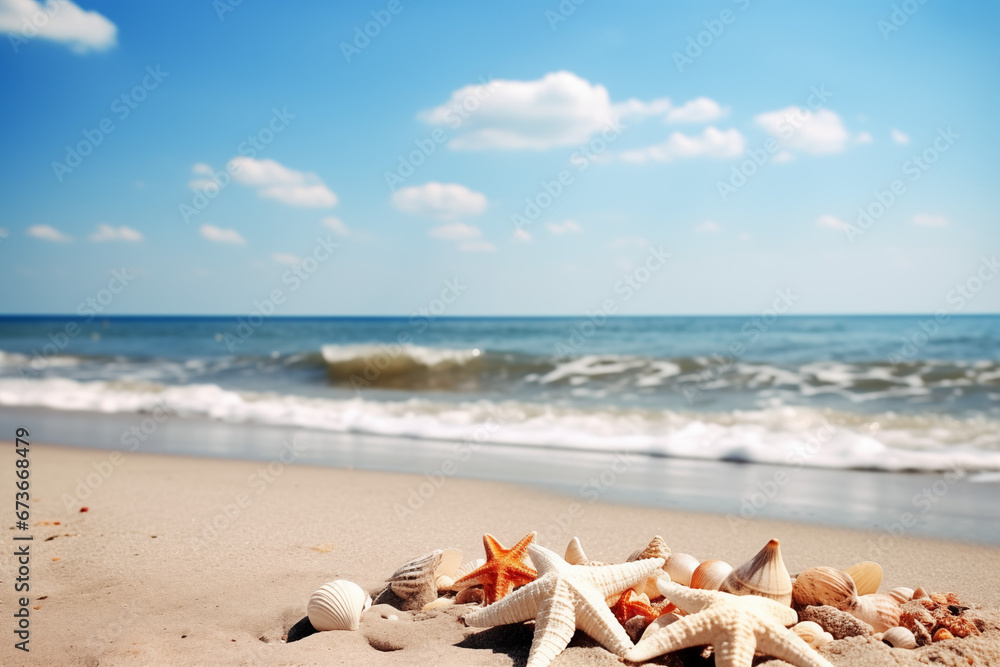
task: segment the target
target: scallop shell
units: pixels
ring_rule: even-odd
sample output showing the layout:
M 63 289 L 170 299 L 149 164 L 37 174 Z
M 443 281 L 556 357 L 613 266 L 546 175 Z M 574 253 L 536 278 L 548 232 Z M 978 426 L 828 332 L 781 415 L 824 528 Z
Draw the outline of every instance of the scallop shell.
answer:
M 814 642 L 821 638 L 825 631 L 818 623 L 811 621 L 803 621 L 798 623 L 791 628 L 793 632 L 811 646 L 814 646 Z
M 797 607 L 830 605 L 840 610 L 845 610 L 852 606 L 857 596 L 855 582 L 848 574 L 830 567 L 821 566 L 808 569 L 799 574 L 792 588 L 792 600 Z
M 388 580 L 391 591 L 399 597 L 407 601 L 404 610 L 420 608 L 437 597 L 436 571 L 441 562 L 443 550 L 436 550 L 425 555 L 407 562 L 391 575 Z
M 312 626 L 318 631 L 341 630 L 358 630 L 361 614 L 371 605 L 372 599 L 361 587 L 351 581 L 337 580 L 324 585 L 311 596 L 307 606 L 307 615 Z
M 906 649 L 915 649 L 917 645 L 916 639 L 913 633 L 908 628 L 896 626 L 887 630 L 882 637 L 883 642 L 895 648 Z
M 449 548 L 442 551 L 440 564 L 435 569 L 435 577 L 448 576 L 454 580 L 458 578 L 456 575 L 462 563 L 463 552 L 457 549 Z
M 874 632 L 883 632 L 899 625 L 901 609 L 899 604 L 888 595 L 870 594 L 859 596 L 855 602 L 847 611 L 856 617 L 872 626 Z
M 669 557 L 662 568 L 669 574 L 671 580 L 685 586 L 690 586 L 692 576 L 694 572 L 701 563 L 696 558 L 688 554 L 682 553 L 671 553 Z
M 792 589 L 791 579 L 782 559 L 778 540 L 773 539 L 750 560 L 733 570 L 727 577 L 720 588 L 721 591 L 739 595 L 752 594 L 772 599 L 782 604 L 791 605 Z
M 913 599 L 914 591 L 913 589 L 905 587 L 898 587 L 890 591 L 889 595 L 901 605 L 910 600 Z
M 733 571 L 733 567 L 727 563 L 723 561 L 715 559 L 710 559 L 705 561 L 698 565 L 692 574 L 690 584 L 690 588 L 710 590 L 718 590 L 727 576 Z
M 881 566 L 877 562 L 867 561 L 853 565 L 844 571 L 855 581 L 858 596 L 877 593 L 882 581 L 883 573 Z
M 457 570 L 453 578 L 457 582 L 461 579 L 480 567 L 486 563 L 486 558 L 479 558 L 465 563 L 460 567 Z M 460 585 L 453 584 L 452 589 L 456 591 L 462 590 L 468 586 L 464 584 Z

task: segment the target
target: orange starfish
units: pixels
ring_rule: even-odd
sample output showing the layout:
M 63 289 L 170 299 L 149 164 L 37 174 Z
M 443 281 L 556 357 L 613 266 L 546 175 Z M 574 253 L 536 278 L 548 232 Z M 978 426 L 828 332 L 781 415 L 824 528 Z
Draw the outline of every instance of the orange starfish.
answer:
M 529 545 L 534 539 L 537 533 L 533 531 L 510 549 L 505 549 L 491 534 L 484 534 L 483 541 L 487 557 L 486 563 L 455 582 L 455 587 L 468 587 L 482 584 L 484 590 L 486 603 L 491 604 L 504 597 L 517 587 L 525 585 L 537 579 L 537 572 L 523 563 Z
M 641 615 L 649 621 L 655 620 L 660 615 L 651 605 L 647 596 L 643 594 L 636 596 L 634 589 L 629 589 L 624 591 L 617 601 L 611 608 L 612 613 L 623 627 L 630 618 Z

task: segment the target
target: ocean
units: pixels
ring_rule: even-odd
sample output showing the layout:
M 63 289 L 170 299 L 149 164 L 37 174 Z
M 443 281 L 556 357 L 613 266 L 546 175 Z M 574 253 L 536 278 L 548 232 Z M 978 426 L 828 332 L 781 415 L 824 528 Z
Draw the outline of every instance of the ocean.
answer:
M 1000 468 L 1000 316 L 844 316 L 489 318 L 437 318 L 427 314 L 408 318 L 118 317 L 108 318 L 0 317 L 0 406 L 104 414 L 144 414 L 161 409 L 180 419 L 298 428 L 316 432 L 405 438 L 406 447 L 419 448 L 423 442 L 461 442 L 489 423 L 488 444 L 582 452 L 626 452 L 643 456 L 885 471 L 944 471 L 954 467 L 988 478 Z

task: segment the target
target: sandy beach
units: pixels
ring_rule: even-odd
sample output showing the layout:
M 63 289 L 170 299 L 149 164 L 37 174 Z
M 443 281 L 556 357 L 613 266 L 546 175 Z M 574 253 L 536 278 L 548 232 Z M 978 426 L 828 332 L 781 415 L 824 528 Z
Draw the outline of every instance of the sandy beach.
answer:
M 595 503 L 506 484 L 450 478 L 416 511 L 401 512 L 410 491 L 428 480 L 420 476 L 287 465 L 209 459 L 125 453 L 118 460 L 111 451 L 32 445 L 31 652 L 14 651 L 9 639 L 0 651 L 4 664 L 55 665 L 264 664 L 523 665 L 531 639 L 530 625 L 493 630 L 468 629 L 458 620 L 464 608 L 413 614 L 378 605 L 364 615 L 358 632 L 323 632 L 290 644 L 281 642 L 290 627 L 305 615 L 305 604 L 314 589 L 333 579 L 349 579 L 374 593 L 402 562 L 436 548 L 458 547 L 471 559 L 482 555 L 481 533 L 488 531 L 510 544 L 537 529 L 540 543 L 561 552 L 572 535 L 579 536 L 591 559 L 619 562 L 658 533 L 675 550 L 740 564 L 771 538 L 779 539 L 790 572 L 821 564 L 847 568 L 863 550 L 872 533 L 759 520 L 733 528 L 720 516 Z M 956 593 L 965 602 L 983 606 L 991 626 L 981 638 L 951 641 L 907 653 L 861 637 L 834 643 L 823 654 L 836 665 L 921 664 L 933 659 L 942 664 L 1000 664 L 1000 641 L 995 612 L 1000 596 L 993 573 L 1000 551 L 992 547 L 899 536 L 883 554 L 883 592 L 902 585 Z M 579 633 L 555 665 L 620 664 L 618 659 Z M 15 563 L 8 548 L 4 556 L 3 589 L 9 591 Z M 81 502 L 89 474 L 112 468 Z M 3 446 L 2 465 L 11 470 L 13 446 Z M 10 595 L 5 594 L 3 615 L 10 621 Z

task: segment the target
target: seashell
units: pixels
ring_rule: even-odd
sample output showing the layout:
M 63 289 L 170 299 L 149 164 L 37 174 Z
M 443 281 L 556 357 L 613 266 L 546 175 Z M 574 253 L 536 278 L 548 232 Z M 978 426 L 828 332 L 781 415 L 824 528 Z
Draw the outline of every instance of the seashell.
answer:
M 311 596 L 307 606 L 307 615 L 312 626 L 318 631 L 341 630 L 358 630 L 362 612 L 370 607 L 372 599 L 361 587 L 351 581 L 337 580 L 324 585 Z
M 462 563 L 463 552 L 457 549 L 450 548 L 442 550 L 440 563 L 435 569 L 435 577 L 448 576 L 454 580 L 458 578 L 456 575 Z
M 824 632 L 821 636 L 816 639 L 812 646 L 815 650 L 826 644 L 834 641 L 833 635 L 829 632 Z
M 773 539 L 750 560 L 733 570 L 727 577 L 720 588 L 721 591 L 739 595 L 753 594 L 772 599 L 782 604 L 791 605 L 792 591 L 791 579 L 782 559 L 778 540 Z
M 438 591 L 446 591 L 451 590 L 455 582 L 455 580 L 451 576 L 445 575 L 441 575 L 436 578 L 436 587 Z
M 792 600 L 797 607 L 829 605 L 844 611 L 853 605 L 857 596 L 855 582 L 848 574 L 830 567 L 821 566 L 808 569 L 799 574 L 792 588 Z
M 913 595 L 911 599 L 914 600 L 918 600 L 924 598 L 928 598 L 929 596 L 923 587 L 919 587 L 915 589 Z
M 672 553 L 666 561 L 663 568 L 674 582 L 690 587 L 692 575 L 700 564 L 696 558 L 688 554 L 682 553 Z
M 901 605 L 913 598 L 914 590 L 906 587 L 898 587 L 890 591 L 889 595 Z
M 486 558 L 479 558 L 474 560 L 467 562 L 458 568 L 453 578 L 456 582 L 480 567 L 486 563 Z M 464 585 L 456 586 L 453 583 L 453 590 L 461 590 L 466 587 Z
M 477 586 L 463 589 L 456 594 L 455 598 L 456 604 L 468 604 L 473 603 L 477 604 L 482 603 L 485 597 L 485 593 L 482 587 Z
M 671 552 L 669 548 L 661 536 L 656 535 L 644 549 L 634 551 L 625 562 L 629 562 L 649 558 L 663 558 L 666 562 Z
M 583 564 L 588 561 L 585 553 L 580 543 L 579 538 L 574 536 L 570 541 L 565 552 L 564 559 L 568 564 L 573 565 Z
M 423 606 L 421 611 L 429 611 L 454 606 L 456 603 L 456 598 L 441 597 Z
M 882 581 L 883 574 L 881 566 L 877 563 L 871 561 L 867 561 L 853 565 L 844 571 L 854 580 L 856 587 L 858 596 L 877 593 Z
M 405 563 L 388 578 L 389 587 L 393 593 L 404 600 L 403 610 L 418 609 L 437 598 L 437 588 L 435 571 L 441 563 L 442 550 L 436 550 Z
M 812 621 L 802 621 L 793 626 L 791 630 L 808 644 L 811 646 L 825 633 L 824 629 L 817 623 Z
M 715 559 L 711 559 L 703 562 L 697 566 L 692 574 L 690 584 L 690 588 L 709 590 L 718 590 L 725 579 L 733 570 L 732 566 L 723 561 Z
M 661 629 L 680 619 L 680 615 L 673 613 L 667 613 L 660 616 L 650 623 L 644 630 L 640 640 L 644 640 Z
M 917 642 L 913 632 L 904 627 L 897 626 L 887 630 L 881 638 L 883 642 L 894 648 L 907 649 L 915 649 L 917 646 Z
M 940 628 L 933 634 L 933 641 L 935 642 L 942 641 L 954 638 L 953 634 L 946 628 Z
M 871 625 L 875 632 L 883 632 L 900 624 L 900 605 L 889 595 L 869 594 L 867 595 L 859 596 L 855 602 L 847 611 L 857 618 Z

